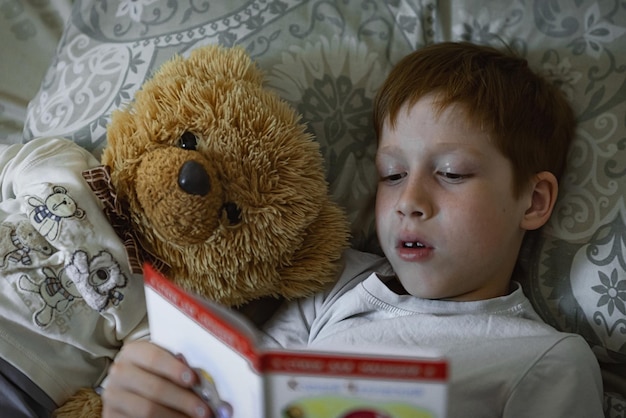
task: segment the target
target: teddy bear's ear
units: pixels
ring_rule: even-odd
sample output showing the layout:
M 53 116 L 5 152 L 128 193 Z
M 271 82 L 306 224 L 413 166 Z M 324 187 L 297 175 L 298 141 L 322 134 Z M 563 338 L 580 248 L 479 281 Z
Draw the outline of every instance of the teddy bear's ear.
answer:
M 103 151 L 101 159 L 102 164 L 111 167 L 111 171 L 116 171 L 122 162 L 136 158 L 136 155 L 130 155 L 138 153 L 136 147 L 124 146 L 124 142 L 128 141 L 135 136 L 137 130 L 135 118 L 132 116 L 130 108 L 126 109 L 121 109 L 113 111 L 111 122 L 107 129 L 107 139 L 108 145 Z
M 200 81 L 207 80 L 214 80 L 222 78 L 230 80 L 241 80 L 260 85 L 263 81 L 263 73 L 251 59 L 244 48 L 240 46 L 226 47 L 215 45 L 209 45 L 194 49 L 186 59 L 178 56 L 163 65 L 153 78 L 157 83 L 159 78 L 182 77 L 187 78 L 191 77 Z M 183 60 L 189 61 L 186 65 L 180 65 Z

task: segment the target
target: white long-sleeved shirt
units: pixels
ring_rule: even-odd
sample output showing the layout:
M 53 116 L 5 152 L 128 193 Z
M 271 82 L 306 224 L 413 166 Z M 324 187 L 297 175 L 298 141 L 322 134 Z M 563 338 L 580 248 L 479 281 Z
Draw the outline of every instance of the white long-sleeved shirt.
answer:
M 344 270 L 333 289 L 310 298 L 295 301 L 285 306 L 265 326 L 264 345 L 292 348 L 332 349 L 349 346 L 355 347 L 384 346 L 433 350 L 446 356 L 450 362 L 449 417 L 497 418 L 556 418 L 563 417 L 602 418 L 602 383 L 598 363 L 587 343 L 578 335 L 558 332 L 540 319 L 523 293 L 521 287 L 514 282 L 510 295 L 492 299 L 472 302 L 429 300 L 394 293 L 383 283 L 394 273 L 383 258 L 348 250 L 344 259 Z
M 100 164 L 89 152 L 64 139 L 44 138 L 22 145 L 0 146 L 0 351 L 2 358 L 30 379 L 58 404 L 62 403 L 80 387 L 91 387 L 100 382 L 124 341 L 145 337 L 148 333 L 142 278 L 130 272 L 124 246 L 104 215 L 102 205 L 82 177 L 82 171 Z

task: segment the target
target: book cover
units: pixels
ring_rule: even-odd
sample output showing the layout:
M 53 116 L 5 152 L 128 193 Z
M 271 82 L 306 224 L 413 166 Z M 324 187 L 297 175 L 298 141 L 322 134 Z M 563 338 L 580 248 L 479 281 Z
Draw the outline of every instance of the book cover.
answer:
M 182 354 L 191 367 L 196 368 L 204 383 L 196 390 L 212 408 L 218 418 L 442 418 L 446 415 L 448 365 L 445 358 L 426 352 L 418 357 L 387 352 L 376 352 L 371 348 L 364 352 L 353 352 L 354 348 L 347 347 L 331 352 L 300 350 L 264 349 L 258 346 L 258 332 L 250 322 L 236 311 L 190 294 L 170 281 L 147 264 L 144 269 L 147 307 L 152 341 L 175 354 Z

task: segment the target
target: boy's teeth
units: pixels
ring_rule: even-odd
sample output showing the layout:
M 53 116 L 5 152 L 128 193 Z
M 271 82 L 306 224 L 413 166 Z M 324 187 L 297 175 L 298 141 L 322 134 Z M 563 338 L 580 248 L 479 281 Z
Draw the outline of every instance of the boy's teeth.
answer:
M 404 245 L 405 247 L 410 248 L 424 247 L 424 245 L 418 242 L 405 242 Z

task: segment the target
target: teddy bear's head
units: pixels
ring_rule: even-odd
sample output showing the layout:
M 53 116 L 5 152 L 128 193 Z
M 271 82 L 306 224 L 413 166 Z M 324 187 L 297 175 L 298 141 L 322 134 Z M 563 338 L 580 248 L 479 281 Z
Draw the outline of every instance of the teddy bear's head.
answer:
M 113 187 L 128 209 L 133 228 L 146 248 L 169 265 L 172 279 L 186 288 L 226 304 L 237 305 L 264 296 L 297 297 L 318 290 L 332 279 L 338 258 L 348 239 L 348 226 L 342 212 L 329 198 L 319 146 L 307 132 L 294 110 L 274 93 L 263 87 L 263 75 L 243 49 L 210 46 L 197 49 L 186 59 L 177 57 L 168 62 L 137 92 L 134 102 L 127 108 L 114 113 L 108 131 L 108 142 L 101 161 L 110 168 Z

